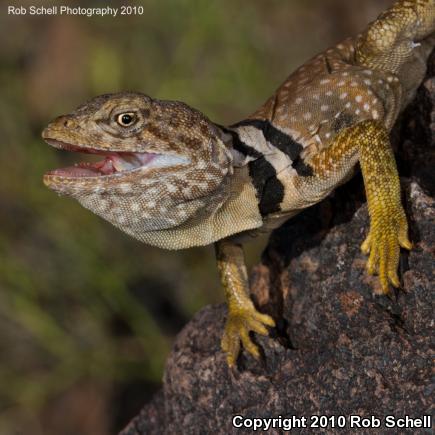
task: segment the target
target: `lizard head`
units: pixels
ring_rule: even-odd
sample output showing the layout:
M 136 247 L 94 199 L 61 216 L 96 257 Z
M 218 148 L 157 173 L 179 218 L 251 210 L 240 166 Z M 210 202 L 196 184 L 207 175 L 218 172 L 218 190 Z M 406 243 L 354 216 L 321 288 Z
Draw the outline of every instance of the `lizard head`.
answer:
M 76 152 L 95 154 L 101 159 L 95 163 L 79 163 L 74 166 L 49 171 L 44 176 L 44 183 L 58 193 L 75 198 L 84 206 L 136 238 L 149 240 L 144 234 L 178 227 L 202 215 L 210 214 L 224 203 L 231 191 L 228 186 L 233 170 L 231 148 L 223 141 L 224 133 L 200 112 L 180 102 L 156 100 L 140 93 L 122 93 L 98 96 L 69 114 L 56 118 L 44 129 L 42 136 L 45 141 L 56 148 Z M 151 244 L 162 245 L 156 242 Z

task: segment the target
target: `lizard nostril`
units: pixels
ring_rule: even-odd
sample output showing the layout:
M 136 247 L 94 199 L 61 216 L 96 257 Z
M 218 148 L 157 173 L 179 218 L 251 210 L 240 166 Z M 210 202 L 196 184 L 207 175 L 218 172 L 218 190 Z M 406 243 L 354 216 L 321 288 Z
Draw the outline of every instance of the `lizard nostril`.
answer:
M 65 128 L 67 128 L 71 129 L 76 127 L 76 123 L 75 122 L 71 117 L 66 115 L 63 115 L 56 118 L 56 119 L 52 121 L 52 124 L 59 127 L 62 126 Z

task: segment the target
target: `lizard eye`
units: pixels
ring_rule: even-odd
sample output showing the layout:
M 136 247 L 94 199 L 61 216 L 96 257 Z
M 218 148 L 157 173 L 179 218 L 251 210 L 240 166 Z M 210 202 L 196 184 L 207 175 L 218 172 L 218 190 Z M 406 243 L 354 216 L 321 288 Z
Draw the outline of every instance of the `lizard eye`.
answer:
M 131 112 L 126 112 L 128 113 L 123 113 L 118 115 L 117 118 L 117 122 L 120 126 L 124 127 L 128 127 L 132 125 L 136 122 L 137 117 L 136 117 L 135 113 Z

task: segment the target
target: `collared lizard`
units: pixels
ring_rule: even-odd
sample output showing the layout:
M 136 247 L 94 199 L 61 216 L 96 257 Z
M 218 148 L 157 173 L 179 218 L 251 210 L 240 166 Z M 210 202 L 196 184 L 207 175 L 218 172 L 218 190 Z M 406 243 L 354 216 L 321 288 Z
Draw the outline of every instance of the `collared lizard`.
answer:
M 142 242 L 167 249 L 181 249 L 215 243 L 218 268 L 226 294 L 229 310 L 221 345 L 230 366 L 234 366 L 242 344 L 247 351 L 258 358 L 260 352 L 249 336 L 251 331 L 266 335 L 275 322 L 271 317 L 257 311 L 249 297 L 248 277 L 241 244 L 259 232 L 268 232 L 302 210 L 320 201 L 352 176 L 359 161 L 364 181 L 370 218 L 370 230 L 360 249 L 369 256 L 367 264 L 368 274 L 377 273 L 384 293 L 388 293 L 390 285 L 399 286 L 397 271 L 400 247 L 411 249 L 406 216 L 401 204 L 399 178 L 388 134 L 399 114 L 413 97 L 426 72 L 426 60 L 434 45 L 435 15 L 435 0 L 399 0 L 356 37 L 347 39 L 310 60 L 293 73 L 264 105 L 245 120 L 226 128 L 212 122 L 200 112 L 180 102 L 156 100 L 140 93 L 121 93 L 98 96 L 69 114 L 58 117 L 43 130 L 43 138 L 56 148 L 102 155 L 103 160 L 94 164 L 85 163 L 45 173 L 44 183 L 56 192 L 75 198 L 84 206 Z

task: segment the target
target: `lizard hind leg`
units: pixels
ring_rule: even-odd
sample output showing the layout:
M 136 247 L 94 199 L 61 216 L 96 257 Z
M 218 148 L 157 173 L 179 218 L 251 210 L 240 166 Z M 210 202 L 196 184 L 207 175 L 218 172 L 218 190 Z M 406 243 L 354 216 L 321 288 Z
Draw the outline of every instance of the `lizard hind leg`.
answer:
M 269 335 L 266 326 L 274 327 L 275 323 L 271 317 L 257 311 L 248 294 L 249 287 L 246 268 L 244 260 L 243 251 L 240 245 L 223 240 L 216 243 L 216 250 L 217 262 L 225 292 L 228 305 L 228 316 L 222 338 L 221 345 L 222 350 L 226 353 L 228 365 L 234 368 L 240 351 L 241 343 L 246 350 L 257 359 L 260 355 L 259 350 L 250 337 L 250 332 L 252 331 L 262 335 Z

